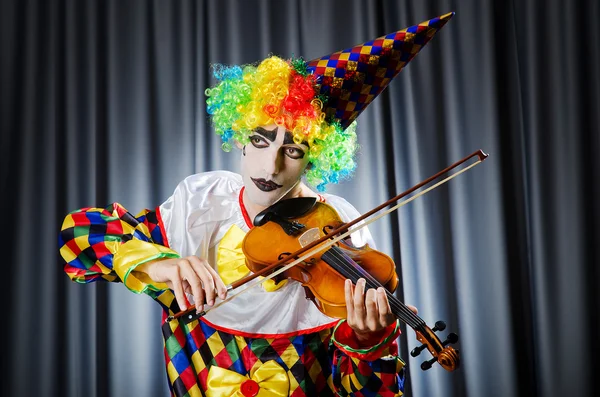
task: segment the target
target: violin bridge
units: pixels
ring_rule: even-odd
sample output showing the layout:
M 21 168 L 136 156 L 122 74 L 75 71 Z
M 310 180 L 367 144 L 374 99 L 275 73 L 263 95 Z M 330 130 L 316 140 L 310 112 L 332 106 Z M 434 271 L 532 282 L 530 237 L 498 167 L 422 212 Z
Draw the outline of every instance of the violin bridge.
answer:
M 298 241 L 302 247 L 304 247 L 309 244 L 319 239 L 320 237 L 320 233 L 319 228 L 311 228 L 302 234 L 298 239 Z

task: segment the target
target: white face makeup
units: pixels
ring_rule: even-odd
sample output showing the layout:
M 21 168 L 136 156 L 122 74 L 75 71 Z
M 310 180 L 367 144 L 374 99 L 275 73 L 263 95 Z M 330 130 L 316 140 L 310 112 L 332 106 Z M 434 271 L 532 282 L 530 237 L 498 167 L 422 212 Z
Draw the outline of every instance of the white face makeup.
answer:
M 292 196 L 308 163 L 308 147 L 302 144 L 298 145 L 293 142 L 292 135 L 282 127 L 274 124 L 257 128 L 250 138 L 250 143 L 244 147 L 241 162 L 241 173 L 245 187 L 245 196 L 254 204 L 265 208 L 283 198 Z

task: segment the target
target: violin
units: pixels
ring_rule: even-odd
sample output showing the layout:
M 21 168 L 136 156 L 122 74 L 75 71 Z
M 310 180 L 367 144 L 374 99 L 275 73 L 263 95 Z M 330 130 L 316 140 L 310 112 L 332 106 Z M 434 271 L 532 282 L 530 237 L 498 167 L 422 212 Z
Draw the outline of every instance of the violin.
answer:
M 317 306 L 322 313 L 335 318 L 347 318 L 344 290 L 344 283 L 347 278 L 356 283 L 361 276 L 367 280 L 367 287 L 374 288 L 368 284 L 375 284 L 393 292 L 398 284 L 394 261 L 388 256 L 367 246 L 355 248 L 344 239 L 324 251 L 319 250 L 314 254 L 297 265 L 285 271 L 282 276 L 299 282 L 308 290 L 307 295 Z M 271 206 L 258 215 L 254 222 L 255 226 L 246 235 L 242 243 L 242 250 L 246 258 L 246 264 L 251 271 L 255 273 L 298 250 L 344 224 L 334 208 L 313 198 L 296 198 L 280 201 L 275 208 Z M 297 208 L 296 201 L 312 202 L 312 207 L 308 212 L 293 220 L 286 219 L 280 215 L 282 210 L 287 214 Z M 294 224 L 295 230 L 289 233 L 282 224 L 289 222 Z M 260 216 L 269 216 L 269 221 L 261 225 Z
M 445 369 L 451 371 L 459 367 L 459 356 L 457 351 L 448 345 L 457 341 L 459 337 L 453 333 L 443 342 L 435 335 L 434 330 L 444 330 L 445 324 L 439 321 L 433 330 L 393 294 L 398 284 L 394 261 L 388 255 L 372 249 L 367 245 L 360 247 L 354 247 L 346 240 L 342 239 L 324 250 L 317 248 L 314 253 L 283 273 L 284 277 L 300 282 L 307 291 L 307 297 L 313 301 L 322 313 L 335 318 L 346 318 L 346 306 L 344 290 L 345 279 L 350 279 L 355 285 L 360 277 L 366 279 L 366 288 L 384 287 L 393 314 L 416 331 L 418 340 L 423 344 L 411 352 L 415 357 L 426 347 L 434 357 L 430 360 L 426 361 L 420 366 L 424 370 L 428 369 L 437 361 Z M 272 264 L 284 258 L 292 259 L 291 254 L 298 251 L 344 225 L 336 210 L 326 203 L 316 202 L 315 198 L 296 198 L 282 201 L 260 213 L 254 220 L 255 227 L 246 234 L 242 244 L 242 249 L 246 258 L 246 263 L 252 272 L 259 273 Z M 298 217 L 291 216 L 309 206 L 312 200 L 312 208 Z
M 313 300 L 322 312 L 333 317 L 344 318 L 346 314 L 343 282 L 347 278 L 355 283 L 360 278 L 366 279 L 366 288 L 384 287 L 394 315 L 415 330 L 417 340 L 422 344 L 411 351 L 411 356 L 416 357 L 426 348 L 433 357 L 420 365 L 423 370 L 429 369 L 436 361 L 449 372 L 457 369 L 460 363 L 459 352 L 449 345 L 458 342 L 458 336 L 453 332 L 442 342 L 434 332 L 445 330 L 446 324 L 440 320 L 431 328 L 392 294 L 398 283 L 393 260 L 386 255 L 367 247 L 355 248 L 343 240 L 351 234 L 484 161 L 489 156 L 482 151 L 478 150 L 348 223 L 343 223 L 333 208 L 312 198 L 304 198 L 280 201 L 262 212 L 254 219 L 255 226 L 245 237 L 242 248 L 247 258 L 248 266 L 254 273 L 229 285 L 226 290 L 231 291 L 261 276 L 266 276 L 261 280 L 256 280 L 245 289 L 216 304 L 212 308 L 196 313 L 194 306 L 168 317 L 166 322 L 180 318 L 187 323 L 195 320 L 265 281 L 283 274 L 302 283 L 309 292 L 308 297 Z M 440 177 L 474 157 L 478 157 L 477 161 L 386 210 L 382 210 Z

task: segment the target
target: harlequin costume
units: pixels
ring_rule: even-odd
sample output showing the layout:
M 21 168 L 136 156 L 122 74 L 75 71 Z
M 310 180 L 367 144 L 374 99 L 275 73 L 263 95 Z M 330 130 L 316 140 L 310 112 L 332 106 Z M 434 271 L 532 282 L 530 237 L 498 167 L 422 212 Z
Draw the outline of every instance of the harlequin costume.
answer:
M 242 238 L 252 225 L 242 201 L 243 187 L 241 176 L 230 172 L 218 171 L 190 176 L 178 185 L 173 195 L 156 209 L 143 211 L 135 217 L 117 203 L 105 208 L 83 208 L 66 216 L 59 239 L 60 251 L 66 262 L 65 271 L 76 282 L 85 283 L 101 280 L 123 282 L 132 292 L 148 294 L 163 308 L 162 332 L 169 385 L 174 396 L 326 396 L 330 395 L 395 396 L 403 394 L 404 364 L 397 354 L 398 322 L 389 326 L 382 336 L 368 342 L 369 348 L 360 348 L 352 330 L 345 322 L 325 316 L 306 298 L 302 286 L 294 281 L 269 282 L 260 288 L 254 288 L 203 317 L 187 324 L 180 320 L 166 321 L 166 317 L 180 311 L 173 293 L 165 284 L 155 283 L 142 273 L 134 271 L 137 266 L 158 259 L 197 256 L 211 263 L 227 285 L 249 274 L 241 249 Z M 244 143 L 254 128 L 274 122 L 292 132 L 295 141 L 308 143 L 313 172 L 306 178 L 322 190 L 324 185 L 348 176 L 354 167 L 353 157 L 356 146 L 353 124 L 356 118 L 449 19 L 451 13 L 355 47 L 308 62 L 270 57 L 256 67 L 217 67 L 215 74 L 220 83 L 208 91 L 208 109 L 217 133 L 222 137 L 224 150 L 229 150 L 232 140 Z M 334 207 L 345 222 L 360 215 L 346 200 L 324 192 L 319 198 Z M 367 228 L 351 235 L 354 246 L 374 245 Z M 285 96 L 269 95 L 286 83 Z

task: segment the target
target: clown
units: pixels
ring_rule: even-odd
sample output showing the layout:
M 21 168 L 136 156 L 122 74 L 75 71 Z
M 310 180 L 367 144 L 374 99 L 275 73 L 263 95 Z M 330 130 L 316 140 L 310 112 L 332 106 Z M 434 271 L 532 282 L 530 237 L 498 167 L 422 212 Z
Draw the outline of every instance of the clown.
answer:
M 207 90 L 207 108 L 224 150 L 241 149 L 241 174 L 219 171 L 191 175 L 179 184 L 171 197 L 154 210 L 146 210 L 135 216 L 116 203 L 106 208 L 86 208 L 67 215 L 60 236 L 60 252 L 67 263 L 64 270 L 75 282 L 86 283 L 98 280 L 121 281 L 134 293 L 146 293 L 162 306 L 165 321 L 162 326 L 168 378 L 173 396 L 253 396 L 402 395 L 405 372 L 395 344 L 400 325 L 391 312 L 384 290 L 365 289 L 364 279 L 354 286 L 347 280 L 345 287 L 347 319 L 339 320 L 324 315 L 307 299 L 301 283 L 286 280 L 270 281 L 192 322 L 165 319 L 195 303 L 197 312 L 227 297 L 227 285 L 250 274 L 239 246 L 257 214 L 282 199 L 312 196 L 333 206 L 345 222 L 358 217 L 358 212 L 343 198 L 324 193 L 326 185 L 350 177 L 355 166 L 356 138 L 356 118 L 446 22 L 453 14 L 448 14 L 364 44 L 308 62 L 301 59 L 285 60 L 273 55 L 254 66 L 215 66 L 216 85 Z M 350 236 L 355 247 L 374 243 L 366 227 Z

